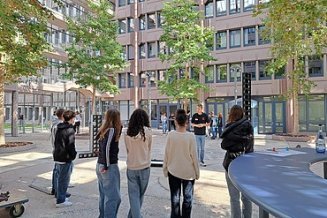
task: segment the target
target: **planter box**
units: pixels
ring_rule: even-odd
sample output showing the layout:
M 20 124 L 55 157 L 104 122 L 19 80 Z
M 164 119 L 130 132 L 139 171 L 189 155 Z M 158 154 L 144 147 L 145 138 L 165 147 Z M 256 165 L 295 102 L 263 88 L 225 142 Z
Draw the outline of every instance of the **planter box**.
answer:
M 290 135 L 292 134 L 277 135 L 273 134 L 272 136 L 272 140 L 286 141 L 297 142 L 312 142 L 313 139 L 314 141 L 315 136 L 305 135 Z

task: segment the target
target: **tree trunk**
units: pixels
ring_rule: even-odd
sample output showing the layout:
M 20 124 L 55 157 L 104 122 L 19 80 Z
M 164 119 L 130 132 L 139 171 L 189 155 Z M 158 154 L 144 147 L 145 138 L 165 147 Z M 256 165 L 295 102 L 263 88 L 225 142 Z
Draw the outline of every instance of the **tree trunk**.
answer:
M 92 93 L 92 115 L 95 115 L 96 109 L 95 111 L 96 107 L 96 100 L 95 102 L 96 94 L 96 89 L 94 85 L 91 87 L 93 88 Z
M 297 135 L 299 132 L 299 106 L 298 102 L 299 84 L 299 80 L 298 71 L 297 73 L 298 68 L 297 57 L 296 58 L 294 61 L 292 76 L 292 100 L 293 106 L 292 104 L 293 110 L 293 130 L 292 134 Z
M 5 119 L 4 114 L 4 82 L 4 72 L 2 68 L 0 68 L 0 144 L 5 144 L 5 135 L 4 128 L 5 122 L 4 124 Z

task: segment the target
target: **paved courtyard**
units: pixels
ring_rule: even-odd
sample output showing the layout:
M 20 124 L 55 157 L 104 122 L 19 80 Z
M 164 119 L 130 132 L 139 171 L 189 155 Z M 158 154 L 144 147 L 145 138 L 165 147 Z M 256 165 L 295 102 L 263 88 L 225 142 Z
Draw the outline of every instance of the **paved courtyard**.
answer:
M 74 206 L 66 208 L 56 208 L 54 196 L 49 195 L 30 187 L 32 185 L 43 188 L 50 187 L 53 163 L 51 151 L 52 151 L 48 132 L 43 133 L 26 134 L 15 138 L 7 137 L 6 141 L 30 141 L 35 144 L 29 150 L 9 153 L 0 150 L 0 183 L 2 186 L 1 193 L 8 190 L 11 192 L 21 192 L 29 198 L 29 202 L 25 203 L 25 212 L 22 217 L 34 218 L 41 217 L 75 218 L 80 217 L 90 218 L 98 216 L 98 197 L 97 180 L 95 170 L 96 158 L 76 159 L 74 162 L 74 169 L 71 180 L 71 187 L 69 191 L 72 195 L 70 199 Z M 224 170 L 221 164 L 224 156 L 224 152 L 220 147 L 220 140 L 212 140 L 207 137 L 205 156 L 207 167 L 200 167 L 200 178 L 195 184 L 195 190 L 192 217 L 197 218 L 206 218 L 229 217 L 230 212 L 229 205 L 229 197 L 224 176 Z M 144 218 L 152 217 L 159 218 L 167 218 L 170 214 L 170 205 L 169 188 L 167 180 L 163 175 L 161 167 L 153 167 L 151 170 L 151 175 L 142 210 Z M 119 164 L 121 175 L 121 190 L 122 202 L 119 209 L 119 218 L 127 217 L 129 206 L 127 190 L 126 167 L 126 151 L 122 138 L 120 142 Z M 269 136 L 257 136 L 255 140 L 255 150 L 261 150 L 269 148 L 294 147 L 299 144 L 303 147 L 314 145 L 303 142 L 295 142 L 277 141 L 271 140 Z M 156 130 L 153 139 L 153 147 L 152 158 L 162 160 L 164 152 L 166 137 Z M 87 137 L 77 137 L 76 143 L 78 152 L 85 152 L 89 150 L 89 141 Z M 0 208 L 0 217 L 8 217 L 7 212 Z M 254 206 L 253 216 L 258 217 L 258 208 Z

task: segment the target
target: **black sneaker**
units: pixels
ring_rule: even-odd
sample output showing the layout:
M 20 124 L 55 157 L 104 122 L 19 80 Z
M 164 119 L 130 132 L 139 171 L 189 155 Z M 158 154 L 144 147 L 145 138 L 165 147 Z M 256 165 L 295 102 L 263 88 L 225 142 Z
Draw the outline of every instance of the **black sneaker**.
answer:
M 51 191 L 50 195 L 51 193 L 51 195 L 55 195 L 55 189 L 52 188 Z

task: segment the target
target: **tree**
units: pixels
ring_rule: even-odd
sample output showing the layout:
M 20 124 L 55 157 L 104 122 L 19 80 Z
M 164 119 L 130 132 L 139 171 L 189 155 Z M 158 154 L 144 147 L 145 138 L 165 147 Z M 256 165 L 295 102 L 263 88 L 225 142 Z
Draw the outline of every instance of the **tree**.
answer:
M 210 54 L 210 46 L 212 46 L 214 35 L 212 29 L 204 27 L 201 24 L 202 13 L 198 11 L 198 7 L 193 0 L 174 0 L 170 2 L 166 2 L 162 11 L 163 20 L 163 34 L 160 39 L 164 43 L 167 48 L 165 53 L 160 55 L 162 62 L 167 61 L 170 65 L 165 74 L 165 81 L 159 81 L 159 89 L 162 93 L 172 97 L 175 99 L 182 99 L 184 109 L 187 109 L 188 99 L 197 99 L 199 90 L 207 90 L 207 87 L 199 81 L 199 74 L 201 73 L 205 74 L 205 72 L 200 72 L 203 64 L 214 59 Z
M 8 0 L 4 1 L 0 1 L 0 144 L 5 144 L 4 129 L 4 88 L 5 84 L 14 83 L 20 78 L 29 76 L 38 75 L 38 69 L 42 68 L 47 65 L 47 61 L 43 54 L 45 50 L 49 49 L 49 46 L 43 34 L 47 31 L 47 18 L 51 15 L 49 11 L 42 7 L 37 0 Z
M 117 33 L 117 23 L 113 20 L 113 16 L 110 12 L 112 9 L 108 1 L 102 0 L 98 4 L 88 1 L 91 10 L 84 19 L 76 20 L 68 20 L 69 31 L 75 38 L 75 39 L 71 46 L 65 50 L 67 50 L 69 59 L 67 63 L 69 70 L 65 77 L 71 79 L 77 84 L 83 87 L 91 86 L 93 91 L 92 102 L 92 114 L 95 114 L 95 97 L 96 91 L 116 93 L 120 90 L 115 83 L 115 72 L 122 69 L 125 65 L 125 61 L 122 57 L 122 46 L 116 41 Z
M 293 134 L 298 134 L 299 130 L 299 113 L 298 98 L 299 94 L 309 94 L 314 83 L 308 79 L 308 76 L 305 71 L 305 59 L 313 55 L 320 55 L 323 48 L 327 48 L 327 2 L 324 0 L 298 0 L 294 1 L 284 0 L 272 0 L 267 3 L 259 5 L 256 15 L 264 15 L 263 22 L 265 26 L 264 36 L 272 41 L 271 50 L 273 61 L 268 65 L 268 70 L 273 71 L 277 71 L 289 63 L 293 65 L 292 70 L 287 72 L 287 78 L 291 84 L 287 97 L 289 97 L 293 113 Z

